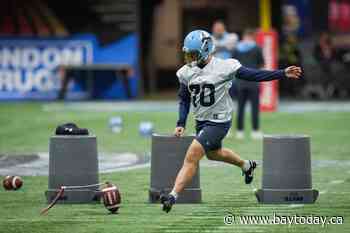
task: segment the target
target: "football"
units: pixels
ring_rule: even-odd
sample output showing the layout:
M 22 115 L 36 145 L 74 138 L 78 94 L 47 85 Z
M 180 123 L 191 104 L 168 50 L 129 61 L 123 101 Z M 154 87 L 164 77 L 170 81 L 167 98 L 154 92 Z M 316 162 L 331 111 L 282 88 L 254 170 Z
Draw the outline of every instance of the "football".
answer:
M 18 176 L 6 176 L 3 181 L 3 186 L 5 190 L 17 190 L 22 187 L 23 183 L 23 180 Z
M 118 189 L 115 185 L 111 184 L 108 184 L 107 187 L 101 190 L 102 194 L 102 198 L 104 206 L 112 213 L 117 213 L 118 210 L 120 206 L 121 201 L 121 197 L 120 193 Z

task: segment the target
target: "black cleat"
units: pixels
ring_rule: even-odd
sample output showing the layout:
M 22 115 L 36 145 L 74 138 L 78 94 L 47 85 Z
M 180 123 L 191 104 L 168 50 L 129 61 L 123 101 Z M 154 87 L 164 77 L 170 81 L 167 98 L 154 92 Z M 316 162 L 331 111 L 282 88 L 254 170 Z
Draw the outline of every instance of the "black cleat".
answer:
M 174 205 L 176 201 L 175 197 L 169 194 L 170 195 L 162 195 L 160 196 L 160 200 L 163 205 L 163 206 L 162 210 L 166 212 L 167 214 L 171 209 L 173 205 Z
M 257 166 L 257 165 L 256 161 L 252 160 L 249 160 L 250 168 L 246 171 L 242 171 L 242 175 L 246 176 L 245 177 L 245 182 L 246 184 L 250 184 L 252 182 L 253 178 L 253 173 L 255 169 Z

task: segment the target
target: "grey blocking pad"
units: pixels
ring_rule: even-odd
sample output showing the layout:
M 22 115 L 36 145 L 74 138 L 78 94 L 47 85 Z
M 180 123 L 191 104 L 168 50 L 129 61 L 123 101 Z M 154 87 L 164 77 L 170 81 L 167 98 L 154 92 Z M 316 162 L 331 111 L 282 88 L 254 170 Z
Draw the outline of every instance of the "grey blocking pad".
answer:
M 57 192 L 62 185 L 67 186 L 76 186 L 96 184 L 99 183 L 98 172 L 97 141 L 96 136 L 85 136 L 53 136 L 50 138 L 49 159 L 49 178 L 48 189 L 46 193 L 47 201 L 50 202 L 56 197 Z M 76 190 L 65 190 L 62 198 L 57 203 L 90 203 L 99 201 L 99 193 L 96 186 L 95 187 Z
M 152 134 L 151 171 L 151 187 L 149 191 L 149 203 L 158 203 L 161 192 L 168 193 L 170 192 L 174 184 L 177 174 L 182 167 L 186 152 L 190 144 L 192 143 L 194 136 L 177 137 L 173 136 L 158 135 Z M 197 172 L 190 183 L 186 187 L 184 191 L 180 193 L 176 203 L 201 203 L 200 175 L 199 166 Z
M 264 135 L 263 144 L 263 160 L 262 183 L 262 189 L 260 189 L 256 192 L 256 196 L 259 202 L 264 203 L 284 204 L 309 203 L 314 203 L 318 196 L 318 191 L 313 189 L 312 188 L 311 162 L 310 153 L 310 137 L 303 135 Z

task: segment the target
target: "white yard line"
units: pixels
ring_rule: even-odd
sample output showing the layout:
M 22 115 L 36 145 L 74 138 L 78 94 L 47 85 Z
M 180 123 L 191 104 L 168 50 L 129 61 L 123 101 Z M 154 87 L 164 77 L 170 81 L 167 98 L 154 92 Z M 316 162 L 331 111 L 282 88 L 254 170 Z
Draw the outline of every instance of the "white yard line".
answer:
M 299 208 L 304 206 L 304 204 L 291 204 L 290 203 L 289 208 Z
M 146 155 L 142 156 L 131 153 L 107 154 L 103 153 L 99 153 L 99 173 L 120 172 L 127 171 L 136 169 L 140 169 L 150 167 L 150 156 Z M 0 175 L 4 175 L 15 174 L 21 176 L 27 176 L 48 175 L 49 160 L 49 156 L 47 152 L 39 153 L 38 154 L 39 159 L 22 163 L 15 165 L 10 165 L 6 167 L 0 167 Z M 321 169 L 327 167 L 350 167 L 350 160 L 314 160 L 312 164 L 313 169 Z M 203 167 L 215 167 L 230 166 L 221 162 L 202 160 L 200 166 Z M 328 184 L 333 185 L 341 184 L 345 182 L 344 180 L 333 180 Z M 251 190 L 256 190 L 257 186 L 251 185 Z M 12 157 L 8 156 L 7 159 Z
M 101 112 L 156 112 L 177 112 L 178 107 L 178 103 L 175 99 L 170 101 L 116 101 L 112 102 L 110 101 L 96 102 L 92 101 L 77 102 L 55 103 L 42 104 L 42 110 L 47 112 L 64 111 L 70 110 L 71 111 L 78 111 Z M 350 112 L 350 102 L 344 102 L 328 101 L 320 102 L 298 101 L 281 101 L 278 108 L 278 112 L 289 112 L 293 113 L 312 112 L 318 112 L 322 111 L 331 112 Z M 249 112 L 249 107 L 245 110 Z M 232 106 L 235 110 L 236 105 Z
M 149 160 L 146 156 L 142 157 L 132 153 L 108 154 L 101 153 L 98 157 L 99 159 L 99 172 L 104 173 L 120 171 L 124 171 L 143 168 L 149 166 Z M 25 163 L 18 164 L 13 166 L 4 167 L 0 168 L 0 175 L 4 175 L 15 174 L 21 176 L 29 176 L 48 175 L 49 163 L 49 157 L 48 153 L 38 153 L 38 159 Z
M 321 195 L 328 193 L 328 190 L 323 190 L 318 193 Z
M 338 184 L 341 184 L 345 182 L 344 180 L 333 180 L 329 183 L 334 185 Z

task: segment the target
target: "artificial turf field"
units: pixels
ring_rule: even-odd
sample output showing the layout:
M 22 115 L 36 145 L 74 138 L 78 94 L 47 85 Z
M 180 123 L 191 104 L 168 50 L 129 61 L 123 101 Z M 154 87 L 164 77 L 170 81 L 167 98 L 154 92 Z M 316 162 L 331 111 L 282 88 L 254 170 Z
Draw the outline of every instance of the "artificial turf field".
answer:
M 311 112 L 307 113 L 266 113 L 262 115 L 262 128 L 265 133 L 301 133 L 310 135 L 313 164 L 313 187 L 318 189 L 321 193 L 316 203 L 308 205 L 264 205 L 258 204 L 253 193 L 253 188 L 261 186 L 261 169 L 257 170 L 254 185 L 244 185 L 240 170 L 227 165 L 219 166 L 202 166 L 201 171 L 202 204 L 187 205 L 176 205 L 168 215 L 162 212 L 159 205 L 147 204 L 150 172 L 149 167 L 100 175 L 100 180 L 109 180 L 118 185 L 122 193 L 122 206 L 118 215 L 109 215 L 103 205 L 57 205 L 45 216 L 40 216 L 39 211 L 46 206 L 44 192 L 47 188 L 47 176 L 23 177 L 24 185 L 20 190 L 13 192 L 5 191 L 0 187 L 0 232 L 44 232 L 70 232 L 74 233 L 87 232 L 228 232 L 350 232 L 350 127 L 349 123 L 350 112 Z M 145 119 L 155 123 L 156 133 L 172 133 L 177 116 L 177 112 L 115 112 L 70 110 L 56 111 L 44 111 L 41 103 L 1 103 L 0 108 L 0 154 L 26 154 L 47 151 L 49 138 L 58 124 L 73 121 L 82 127 L 86 127 L 98 137 L 98 151 L 146 153 L 150 151 L 150 139 L 141 138 L 138 133 L 138 123 Z M 225 225 L 223 219 L 228 210 L 237 215 L 294 215 L 342 216 L 345 222 L 341 225 L 275 225 L 245 225 L 241 224 Z M 232 138 L 226 138 L 225 145 L 239 153 L 245 158 L 262 160 L 262 143 L 250 140 L 238 141 Z M 122 116 L 124 120 L 124 128 L 122 133 L 114 135 L 108 127 L 108 118 L 116 115 Z M 193 132 L 193 125 L 190 119 L 187 132 Z

